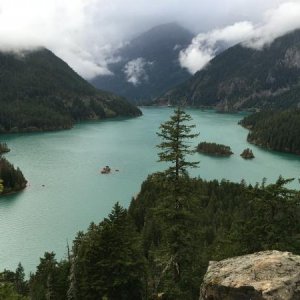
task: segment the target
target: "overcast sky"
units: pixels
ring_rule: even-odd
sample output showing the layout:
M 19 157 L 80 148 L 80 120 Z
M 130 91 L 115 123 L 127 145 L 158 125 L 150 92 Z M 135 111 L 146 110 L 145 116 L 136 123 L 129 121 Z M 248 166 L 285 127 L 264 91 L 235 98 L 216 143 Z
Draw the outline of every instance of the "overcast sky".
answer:
M 182 52 L 179 58 L 182 65 L 192 73 L 203 67 L 215 54 L 215 45 L 218 40 L 233 44 L 246 39 L 256 39 L 249 46 L 260 47 L 275 37 L 300 26 L 300 0 L 174 0 L 0 0 L 0 50 L 5 51 L 17 50 L 44 46 L 52 50 L 56 54 L 66 61 L 79 73 L 86 78 L 90 78 L 98 74 L 110 74 L 106 64 L 112 59 L 112 53 L 115 48 L 140 33 L 156 25 L 174 21 L 178 22 L 195 33 L 195 38 L 189 48 Z M 203 40 L 209 41 L 209 47 L 203 48 Z

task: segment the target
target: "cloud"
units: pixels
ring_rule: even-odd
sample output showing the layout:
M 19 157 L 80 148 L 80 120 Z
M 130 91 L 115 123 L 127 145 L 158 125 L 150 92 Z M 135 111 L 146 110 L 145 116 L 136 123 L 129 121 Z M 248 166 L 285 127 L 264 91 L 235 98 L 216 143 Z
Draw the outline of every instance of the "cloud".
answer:
M 217 27 L 221 28 L 231 24 L 248 20 L 254 23 L 262 21 L 264 11 L 274 8 L 277 2 L 288 2 L 281 0 L 212 0 L 208 1 L 198 0 L 150 0 L 32 0 L 0 0 L 0 51 L 17 51 L 21 49 L 32 49 L 42 46 L 47 47 L 63 59 L 80 74 L 87 78 L 91 78 L 97 74 L 112 74 L 109 70 L 109 63 L 115 59 L 115 51 L 123 43 L 156 25 L 169 22 L 176 21 L 194 32 L 209 31 Z
M 148 76 L 145 69 L 146 66 L 152 65 L 152 62 L 147 61 L 140 57 L 138 58 L 130 61 L 126 64 L 124 68 L 124 72 L 126 76 L 128 82 L 133 84 L 135 86 L 139 85 L 142 81 L 146 81 L 148 80 Z
M 266 45 L 270 44 L 274 39 L 294 30 L 300 28 L 300 2 L 296 1 L 292 1 L 285 3 L 281 4 L 278 8 L 267 11 L 264 18 L 264 24 L 255 28 L 253 34 L 252 38 L 244 43 L 244 45 L 250 47 L 258 49 L 262 48 Z
M 221 29 L 217 29 L 206 33 L 197 35 L 192 41 L 192 42 L 186 49 L 181 51 L 179 55 L 179 59 L 181 66 L 186 68 L 193 74 L 204 67 L 217 53 L 217 52 L 221 50 L 220 47 L 224 47 L 224 42 L 227 47 L 237 43 L 244 39 L 252 37 L 253 29 L 253 25 L 249 22 L 239 22 Z
M 72 0 L 72 5 L 66 1 L 62 1 L 54 0 L 50 1 L 28 0 L 24 1 L 14 0 L 0 0 L 0 50 L 5 51 L 18 51 L 21 49 L 34 49 L 43 46 L 49 48 L 66 61 L 77 71 L 86 77 L 94 76 L 96 74 L 109 72 L 104 66 L 100 66 L 94 62 L 92 57 L 85 49 L 84 31 L 87 26 L 86 21 L 86 1 L 82 0 Z
M 295 1 L 283 2 L 275 8 L 266 11 L 260 23 L 256 24 L 248 21 L 238 22 L 232 25 L 210 31 L 206 33 L 201 33 L 196 36 L 188 47 L 180 52 L 179 59 L 181 66 L 187 69 L 192 74 L 205 67 L 211 59 L 215 57 L 218 52 L 223 48 L 227 48 L 238 43 L 242 42 L 244 46 L 257 49 L 261 49 L 265 46 L 271 43 L 274 39 L 300 27 L 300 3 Z

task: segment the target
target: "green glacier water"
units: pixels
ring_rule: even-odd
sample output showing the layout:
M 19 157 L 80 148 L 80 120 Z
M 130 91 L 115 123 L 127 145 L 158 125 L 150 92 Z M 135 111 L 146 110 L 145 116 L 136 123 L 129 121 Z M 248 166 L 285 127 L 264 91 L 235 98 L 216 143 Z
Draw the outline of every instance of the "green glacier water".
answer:
M 45 251 L 54 251 L 59 259 L 65 256 L 67 241 L 71 242 L 79 230 L 85 230 L 91 221 L 98 222 L 109 213 L 114 203 L 118 201 L 127 208 L 131 198 L 138 193 L 141 184 L 149 174 L 162 169 L 163 165 L 157 162 L 157 150 L 155 146 L 160 142 L 156 134 L 160 123 L 166 121 L 172 112 L 172 108 L 143 108 L 144 115 L 140 118 L 111 120 L 102 122 L 89 122 L 76 125 L 73 130 L 47 133 L 8 135 L 1 136 L 1 140 L 7 142 L 12 151 L 6 157 L 16 166 L 20 167 L 29 183 L 28 187 L 19 194 L 0 197 L 0 270 L 6 268 L 14 270 L 20 260 L 24 266 L 26 272 L 33 271 Z M 294 155 L 285 154 L 267 151 L 251 145 L 246 142 L 247 130 L 236 124 L 243 115 L 218 114 L 212 111 L 188 110 L 201 135 L 193 142 L 195 146 L 199 141 L 209 141 L 230 145 L 234 153 L 230 158 L 215 158 L 196 153 L 192 159 L 200 161 L 200 168 L 191 171 L 190 175 L 210 179 L 226 179 L 239 182 L 243 178 L 249 183 L 260 182 L 265 176 L 270 183 L 277 179 L 279 175 L 298 178 L 300 174 L 300 158 Z M 256 157 L 253 161 L 243 160 L 239 155 L 245 147 L 251 147 Z M 100 169 L 106 164 L 120 171 L 107 175 L 100 175 Z M 291 186 L 298 189 L 299 185 L 296 180 Z

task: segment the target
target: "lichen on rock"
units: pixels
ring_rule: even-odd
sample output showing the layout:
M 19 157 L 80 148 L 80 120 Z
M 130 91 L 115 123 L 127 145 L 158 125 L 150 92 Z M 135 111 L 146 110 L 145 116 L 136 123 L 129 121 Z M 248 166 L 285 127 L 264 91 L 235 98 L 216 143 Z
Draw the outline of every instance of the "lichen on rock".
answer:
M 200 290 L 200 300 L 293 300 L 300 300 L 300 257 L 289 252 L 271 251 L 265 251 L 248 255 L 236 257 L 216 262 L 210 262 L 209 266 Z

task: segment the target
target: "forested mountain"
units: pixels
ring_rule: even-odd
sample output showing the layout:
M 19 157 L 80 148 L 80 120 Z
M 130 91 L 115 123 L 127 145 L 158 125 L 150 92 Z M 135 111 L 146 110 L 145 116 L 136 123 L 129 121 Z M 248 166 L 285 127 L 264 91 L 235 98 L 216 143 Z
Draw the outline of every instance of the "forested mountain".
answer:
M 95 119 L 115 116 L 119 115 L 134 116 L 139 115 L 140 111 L 135 107 L 128 103 L 122 98 L 109 93 L 97 90 L 71 69 L 67 64 L 44 47 L 35 51 L 16 53 L 0 53 L 0 132 L 8 132 L 29 131 L 62 129 L 71 127 L 74 121 L 89 119 Z
M 231 47 L 217 56 L 202 70 L 196 73 L 191 79 L 167 92 L 160 100 L 164 99 L 166 102 L 169 98 L 175 103 L 184 101 L 193 106 L 216 106 L 222 111 L 232 111 L 241 109 L 256 108 L 278 108 L 297 107 L 300 102 L 300 30 L 297 30 L 276 39 L 271 45 L 267 45 L 261 50 L 257 50 L 245 47 L 241 44 Z
M 266 111 L 254 114 L 246 117 L 239 123 L 250 130 L 247 140 L 252 143 L 261 146 L 265 148 L 284 152 L 288 152 L 300 155 L 300 109 L 295 110 L 275 111 Z
M 170 23 L 155 27 L 135 38 L 117 52 L 115 56 L 120 57 L 120 61 L 109 64 L 109 68 L 113 73 L 113 75 L 99 76 L 90 81 L 92 84 L 99 88 L 114 92 L 138 103 L 142 101 L 149 101 L 165 92 L 172 87 L 183 82 L 191 76 L 185 69 L 181 68 L 178 58 L 180 50 L 188 46 L 193 37 L 192 33 L 175 23 Z

